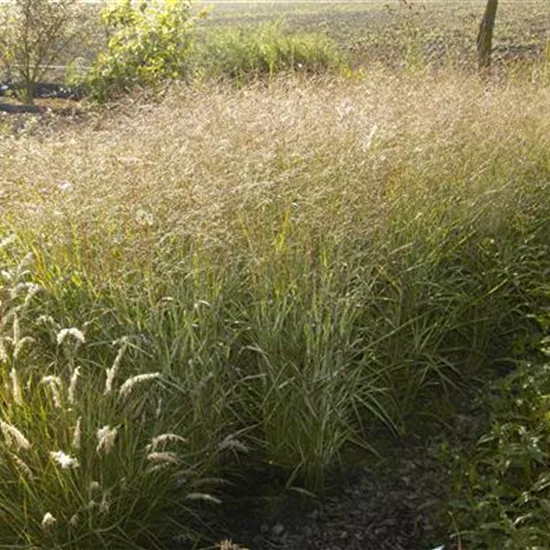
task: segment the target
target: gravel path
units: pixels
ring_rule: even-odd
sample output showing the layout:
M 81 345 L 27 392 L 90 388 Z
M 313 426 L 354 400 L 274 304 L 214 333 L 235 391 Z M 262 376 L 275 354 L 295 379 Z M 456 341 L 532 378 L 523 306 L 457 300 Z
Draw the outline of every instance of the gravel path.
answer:
M 291 550 L 430 550 L 446 543 L 445 550 L 452 550 L 441 528 L 445 512 L 443 506 L 449 480 L 444 468 L 427 450 L 426 446 L 409 446 L 392 451 L 392 457 L 373 467 L 362 467 L 341 484 L 338 490 L 330 491 L 319 506 L 308 511 L 301 511 L 297 500 L 288 498 L 279 503 L 277 510 L 266 517 L 265 506 L 260 511 L 260 503 L 251 502 L 241 508 L 241 513 L 227 519 L 231 529 L 226 536 L 249 550 L 265 550 L 277 548 Z

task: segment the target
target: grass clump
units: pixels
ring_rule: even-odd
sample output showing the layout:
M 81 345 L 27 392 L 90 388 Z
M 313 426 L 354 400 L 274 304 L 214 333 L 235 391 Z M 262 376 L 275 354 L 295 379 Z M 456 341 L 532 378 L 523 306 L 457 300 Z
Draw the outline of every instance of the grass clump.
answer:
M 92 362 L 83 352 L 89 344 L 84 330 L 60 327 L 50 315 L 33 319 L 32 304 L 44 290 L 31 281 L 30 257 L 20 260 L 5 248 L 2 252 L 2 278 L 0 286 L 0 361 L 2 365 L 2 391 L 0 461 L 0 540 L 11 547 L 86 548 L 165 548 L 173 537 L 193 541 L 197 536 L 188 522 L 198 501 L 216 503 L 217 499 L 206 491 L 209 485 L 202 480 L 212 465 L 213 448 L 197 447 L 183 411 L 178 422 L 170 424 L 170 431 L 166 430 L 166 409 L 179 401 L 168 377 L 158 372 L 133 372 L 129 377 L 124 374 L 124 364 L 133 353 L 139 355 L 139 347 L 128 337 L 113 343 L 117 355 L 109 366 L 103 366 L 106 358 L 96 353 Z M 44 345 L 53 339 L 53 346 Z
M 210 77 L 235 79 L 240 82 L 250 81 L 256 78 L 272 77 L 279 73 L 308 73 L 319 74 L 338 71 L 345 65 L 345 59 L 336 43 L 327 36 L 320 33 L 288 32 L 282 22 L 267 22 L 256 26 L 217 28 L 208 30 L 202 43 L 198 46 L 197 63 L 199 72 Z
M 33 404 L 28 421 L 16 415 L 15 397 L 7 389 L 3 420 L 43 447 L 28 467 L 40 471 L 77 458 L 80 467 L 60 471 L 97 480 L 103 463 L 97 453 L 97 429 L 117 427 L 118 438 L 109 456 L 107 489 L 125 476 L 135 489 L 120 501 L 148 507 L 138 534 L 128 514 L 119 527 L 94 523 L 81 535 L 104 540 L 158 541 L 148 533 L 177 532 L 163 522 L 190 516 L 165 513 L 166 502 L 187 508 L 204 479 L 265 470 L 285 483 L 322 491 L 326 473 L 359 448 L 362 456 L 377 445 L 373 433 L 405 434 L 419 418 L 432 418 L 434 401 L 459 391 L 466 378 L 485 374 L 508 357 L 510 347 L 531 329 L 524 319 L 536 300 L 531 291 L 542 286 L 548 270 L 548 196 L 550 112 L 547 89 L 523 82 L 500 85 L 449 72 L 427 82 L 420 73 L 373 72 L 367 80 L 274 78 L 267 89 L 263 84 L 173 89 L 160 104 L 124 107 L 57 133 L 27 134 L 1 142 L 2 229 L 17 234 L 22 251 L 33 253 L 29 277 L 43 289 L 28 308 L 38 362 L 29 361 Z M 60 524 L 81 505 L 61 506 L 61 491 L 53 491 L 50 503 L 35 513 L 35 537 L 43 536 L 42 521 L 48 511 Z M 88 443 L 78 456 L 69 444 L 79 417 Z M 63 408 L 77 367 L 81 367 L 77 385 L 78 402 L 70 413 Z M 79 327 L 87 340 L 72 354 L 73 332 L 56 342 L 60 329 Z M 162 452 L 167 464 L 149 478 L 147 455 Z M 174 489 L 174 474 L 189 470 L 198 485 Z M 8 542 L 26 533 L 22 521 L 0 533 Z M 167 432 L 187 439 L 166 440 L 159 449 L 146 451 L 153 439 Z M 58 325 L 49 330 L 31 323 L 41 315 L 50 315 Z M 51 436 L 54 423 L 37 416 L 42 409 L 65 421 Z M 135 381 L 126 398 L 118 395 L 129 378 Z M 15 365 L 25 387 L 30 373 Z M 15 484 L 16 464 L 5 477 Z M 127 342 L 123 357 L 116 359 L 121 342 Z M 77 481 L 73 495 L 87 495 Z M 106 379 L 112 379 L 112 391 L 105 396 Z M 12 321 L 7 320 L 6 331 L 14 339 Z M 55 407 L 54 389 L 60 394 L 61 407 Z M 155 416 L 161 397 L 163 415 Z

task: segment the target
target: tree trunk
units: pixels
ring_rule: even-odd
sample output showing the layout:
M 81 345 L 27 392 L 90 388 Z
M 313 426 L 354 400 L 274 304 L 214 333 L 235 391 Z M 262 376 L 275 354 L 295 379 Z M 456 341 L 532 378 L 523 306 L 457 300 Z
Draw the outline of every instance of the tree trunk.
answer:
M 498 5 L 498 0 L 487 0 L 487 3 L 484 15 L 481 21 L 479 32 L 477 39 L 478 66 L 481 71 L 488 69 L 490 66 L 491 60 L 493 32 Z
M 27 104 L 32 105 L 34 104 L 34 100 L 35 94 L 34 96 L 35 85 L 33 81 L 27 80 L 23 89 L 22 94 L 22 98 L 23 102 Z

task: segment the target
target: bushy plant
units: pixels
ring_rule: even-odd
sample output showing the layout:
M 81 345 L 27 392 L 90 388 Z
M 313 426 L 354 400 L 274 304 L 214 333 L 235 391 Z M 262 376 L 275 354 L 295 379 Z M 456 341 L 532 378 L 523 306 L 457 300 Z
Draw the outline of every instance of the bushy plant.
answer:
M 101 100 L 137 87 L 158 88 L 168 80 L 183 78 L 186 74 L 194 37 L 193 32 L 198 16 L 191 13 L 191 3 L 187 0 L 143 0 L 138 4 L 129 0 L 121 0 L 104 8 L 101 15 L 103 23 L 110 37 L 105 51 L 99 54 L 87 78 L 87 83 L 92 95 Z
M 0 26 L 2 30 L 0 37 L 0 62 L 9 76 L 22 85 L 21 98 L 28 103 L 33 103 L 35 87 L 50 65 L 57 61 L 62 53 L 77 36 L 79 8 L 77 0 L 15 0 L 3 6 L 0 12 Z
M 485 402 L 490 407 L 491 421 L 490 429 L 478 440 L 476 452 L 471 459 L 457 459 L 455 480 L 458 493 L 456 499 L 451 502 L 459 537 L 469 549 L 500 548 L 512 550 L 547 548 L 550 544 L 550 471 L 548 467 L 550 460 L 550 410 L 548 399 L 550 388 L 550 364 L 540 360 L 526 361 L 505 378 L 491 384 Z M 543 352 L 550 357 L 549 351 L 543 347 Z

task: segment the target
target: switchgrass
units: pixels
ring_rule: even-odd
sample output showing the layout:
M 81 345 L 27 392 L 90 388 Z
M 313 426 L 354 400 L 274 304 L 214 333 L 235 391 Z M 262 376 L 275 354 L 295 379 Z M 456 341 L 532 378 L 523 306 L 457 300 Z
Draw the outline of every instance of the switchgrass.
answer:
M 289 486 L 299 484 L 322 492 L 326 470 L 344 459 L 346 449 L 376 450 L 373 427 L 403 434 L 418 417 L 432 415 L 434 399 L 457 393 L 462 384 L 509 357 L 509 348 L 530 330 L 524 318 L 548 269 L 550 91 L 531 82 L 496 83 L 447 71 L 429 80 L 418 74 L 377 71 L 362 79 L 294 77 L 241 87 L 173 88 L 161 104 L 131 103 L 55 133 L 37 130 L 0 142 L 2 232 L 15 234 L 20 253 L 32 252 L 26 280 L 42 288 L 25 310 L 24 334 L 34 336 L 33 353 L 15 368 L 23 381 L 57 375 L 61 382 L 32 383 L 19 407 L 9 377 L 13 359 L 7 361 L 1 420 L 19 428 L 40 453 L 18 456 L 49 485 L 43 490 L 17 486 L 28 512 L 0 522 L 0 540 L 10 544 L 37 543 L 41 536 L 81 548 L 66 524 L 87 498 L 88 484 L 103 474 L 119 514 L 87 522 L 79 532 L 86 544 L 110 547 L 129 541 L 136 546 L 162 543 L 153 534 L 181 531 L 165 522 L 191 518 L 188 507 L 198 496 L 214 505 L 215 495 L 194 485 L 174 486 L 182 462 L 194 483 L 240 469 L 269 468 Z M 146 446 L 164 432 L 185 438 L 168 439 L 155 456 L 164 466 L 150 478 Z M 97 448 L 97 430 L 105 426 L 119 429 L 107 466 Z M 19 478 L 18 463 L 5 461 L 1 503 L 20 502 L 7 495 Z M 79 467 L 59 470 L 48 453 L 61 451 L 79 461 Z M 58 345 L 59 330 L 74 327 L 87 339 L 73 352 L 74 332 Z M 76 454 L 70 445 L 78 417 L 86 445 Z M 80 365 L 75 404 L 69 409 L 67 388 Z M 138 378 L 126 397 L 118 395 L 128 378 L 149 373 L 155 378 Z M 58 520 L 45 530 L 41 522 L 48 511 Z M 51 390 L 59 384 L 62 400 L 57 408 Z M 113 379 L 112 391 L 105 394 L 108 371 Z M 36 321 L 41 314 L 51 316 L 50 325 Z M 182 513 L 166 514 L 175 501 Z M 121 493 L 121 478 L 126 478 L 129 493 Z

